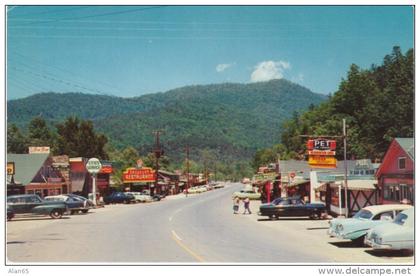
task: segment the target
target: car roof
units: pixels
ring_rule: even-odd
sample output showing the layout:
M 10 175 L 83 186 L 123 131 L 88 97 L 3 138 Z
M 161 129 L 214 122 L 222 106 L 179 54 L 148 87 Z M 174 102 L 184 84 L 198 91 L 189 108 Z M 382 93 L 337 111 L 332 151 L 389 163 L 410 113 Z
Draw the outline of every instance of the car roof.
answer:
M 386 204 L 382 205 L 375 205 L 364 207 L 363 209 L 367 210 L 373 213 L 376 213 L 385 211 L 400 210 L 405 210 L 410 208 L 413 207 L 413 206 L 405 204 Z

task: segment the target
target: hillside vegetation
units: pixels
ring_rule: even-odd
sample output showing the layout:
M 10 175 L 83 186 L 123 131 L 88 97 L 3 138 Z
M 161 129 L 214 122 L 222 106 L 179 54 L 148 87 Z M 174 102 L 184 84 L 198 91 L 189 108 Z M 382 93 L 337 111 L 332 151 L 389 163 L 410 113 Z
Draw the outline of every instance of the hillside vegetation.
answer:
M 284 120 L 290 118 L 294 111 L 302 111 L 311 106 L 317 105 L 327 98 L 303 87 L 283 79 L 251 84 L 235 84 L 231 83 L 182 87 L 163 93 L 150 94 L 139 97 L 132 98 L 74 93 L 46 93 L 34 95 L 23 99 L 7 101 L 8 124 L 15 124 L 24 130 L 34 116 L 40 116 L 51 126 L 64 121 L 68 116 L 75 116 L 81 119 L 93 121 L 93 125 L 98 132 L 105 134 L 114 148 L 122 149 L 132 145 L 143 154 L 151 151 L 154 140 L 153 130 L 163 130 L 161 140 L 169 157 L 178 161 L 184 159 L 183 152 L 187 144 L 191 147 L 192 156 L 198 157 L 202 150 L 209 150 L 220 160 L 250 160 L 257 149 L 270 146 L 280 141 L 281 125 Z

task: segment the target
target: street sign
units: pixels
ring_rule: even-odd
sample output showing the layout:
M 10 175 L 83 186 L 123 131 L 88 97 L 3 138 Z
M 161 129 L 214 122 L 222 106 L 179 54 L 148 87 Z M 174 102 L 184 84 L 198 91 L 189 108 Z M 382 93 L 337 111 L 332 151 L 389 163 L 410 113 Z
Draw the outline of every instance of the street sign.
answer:
M 310 155 L 309 158 L 309 163 L 310 167 L 315 168 L 336 168 L 336 158 L 333 156 L 324 156 Z
M 90 174 L 96 174 L 101 170 L 102 166 L 101 162 L 96 158 L 90 158 L 86 164 L 86 168 Z
M 13 162 L 7 162 L 7 166 L 6 171 L 7 171 L 7 175 L 14 175 L 15 173 L 15 163 Z

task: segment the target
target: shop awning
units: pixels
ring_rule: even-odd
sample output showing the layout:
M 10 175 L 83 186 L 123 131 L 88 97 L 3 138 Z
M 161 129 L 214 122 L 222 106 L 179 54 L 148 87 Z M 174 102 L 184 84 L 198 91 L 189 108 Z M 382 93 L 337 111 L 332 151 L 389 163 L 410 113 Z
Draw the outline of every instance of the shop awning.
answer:
M 347 181 L 347 186 L 348 190 L 360 190 L 358 191 L 366 190 L 364 191 L 371 190 L 376 190 L 377 180 L 375 179 L 365 180 L 367 179 L 352 179 Z M 344 190 L 344 181 L 336 181 L 330 183 L 330 187 L 335 188 L 341 186 Z M 315 191 L 326 191 L 326 187 L 327 183 L 323 183 L 323 184 L 315 189 Z

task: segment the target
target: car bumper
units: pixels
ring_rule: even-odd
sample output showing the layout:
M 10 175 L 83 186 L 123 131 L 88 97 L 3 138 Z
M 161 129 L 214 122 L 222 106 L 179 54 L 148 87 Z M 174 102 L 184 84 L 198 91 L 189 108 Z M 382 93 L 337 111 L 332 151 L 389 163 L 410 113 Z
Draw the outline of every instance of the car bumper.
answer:
M 332 229 L 331 228 L 327 230 L 327 235 L 331 236 L 332 237 L 337 237 L 337 233 Z
M 377 243 L 373 240 L 369 239 L 365 239 L 364 242 L 367 245 L 373 248 L 374 249 L 392 249 L 392 246 L 387 244 L 379 244 Z

